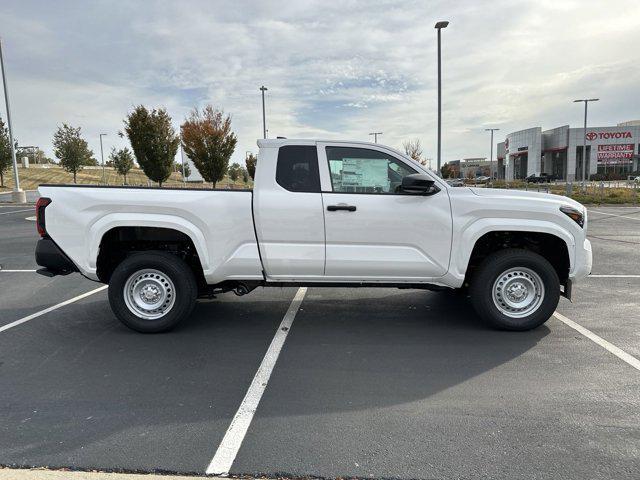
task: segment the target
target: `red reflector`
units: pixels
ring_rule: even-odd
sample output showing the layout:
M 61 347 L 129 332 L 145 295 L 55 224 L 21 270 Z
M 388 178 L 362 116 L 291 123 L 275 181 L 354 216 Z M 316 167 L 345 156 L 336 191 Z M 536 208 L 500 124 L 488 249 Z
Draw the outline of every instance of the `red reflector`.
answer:
M 36 201 L 36 222 L 37 230 L 40 236 L 45 236 L 47 232 L 46 233 L 45 216 L 45 209 L 51 202 L 51 198 L 41 197 Z

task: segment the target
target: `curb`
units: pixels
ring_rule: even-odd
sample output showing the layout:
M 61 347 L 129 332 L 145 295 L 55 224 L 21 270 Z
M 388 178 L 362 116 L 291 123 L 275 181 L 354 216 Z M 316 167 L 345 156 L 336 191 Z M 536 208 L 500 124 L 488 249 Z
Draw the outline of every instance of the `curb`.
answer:
M 169 480 L 173 479 L 178 480 L 201 480 L 206 477 L 201 477 L 174 475 L 140 474 L 111 473 L 56 470 L 36 469 L 9 469 L 0 467 L 0 480 Z

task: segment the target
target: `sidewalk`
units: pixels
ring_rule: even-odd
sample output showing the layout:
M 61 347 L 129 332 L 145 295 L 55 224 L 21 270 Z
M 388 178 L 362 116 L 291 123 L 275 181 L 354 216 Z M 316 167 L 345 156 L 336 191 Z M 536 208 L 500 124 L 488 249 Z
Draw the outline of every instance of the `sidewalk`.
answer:
M 11 190 L 5 191 L 0 192 L 0 204 L 13 204 L 12 199 L 12 194 Z M 38 197 L 37 190 L 25 190 L 26 196 L 27 204 L 31 204 L 36 202 Z M 18 205 L 25 205 L 23 204 L 15 204 Z
M 168 475 L 144 474 L 128 474 L 72 471 L 58 471 L 38 469 L 8 469 L 0 467 L 0 480 L 173 480 L 202 480 L 203 477 Z

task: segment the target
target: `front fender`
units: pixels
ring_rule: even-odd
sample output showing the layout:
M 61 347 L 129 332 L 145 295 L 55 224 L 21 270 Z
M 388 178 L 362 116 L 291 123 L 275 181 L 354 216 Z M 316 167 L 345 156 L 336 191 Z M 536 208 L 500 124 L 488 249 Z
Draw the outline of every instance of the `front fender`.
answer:
M 464 279 L 471 255 L 476 242 L 485 234 L 496 231 L 514 231 L 546 233 L 556 236 L 566 243 L 570 261 L 570 267 L 572 271 L 575 264 L 575 251 L 576 239 L 570 231 L 553 222 L 543 220 L 503 218 L 481 218 L 465 226 L 454 238 L 451 261 L 450 274 L 459 280 Z

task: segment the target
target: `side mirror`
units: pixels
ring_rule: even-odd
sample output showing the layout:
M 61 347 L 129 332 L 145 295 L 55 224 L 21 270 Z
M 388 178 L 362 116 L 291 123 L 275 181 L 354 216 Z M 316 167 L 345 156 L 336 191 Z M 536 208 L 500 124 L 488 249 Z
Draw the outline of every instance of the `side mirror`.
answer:
M 425 174 L 412 174 L 402 178 L 401 190 L 403 193 L 415 195 L 433 195 L 441 190 L 435 185 L 435 181 Z

